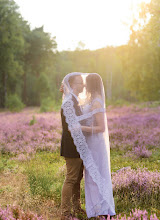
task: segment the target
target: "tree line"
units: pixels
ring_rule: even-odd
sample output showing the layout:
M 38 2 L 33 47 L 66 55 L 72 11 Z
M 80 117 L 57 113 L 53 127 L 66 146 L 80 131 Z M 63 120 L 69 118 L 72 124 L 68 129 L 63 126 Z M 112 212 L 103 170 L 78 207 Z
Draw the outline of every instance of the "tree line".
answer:
M 151 101 L 160 100 L 160 27 L 159 23 L 160 19 L 160 4 L 159 0 L 153 0 L 148 4 L 143 3 L 139 9 L 139 19 L 134 19 L 130 29 L 131 32 L 128 44 L 116 47 L 107 47 L 92 51 L 78 48 L 74 51 L 57 51 L 57 47 L 56 38 L 45 32 L 43 26 L 37 28 L 31 29 L 27 21 L 25 21 L 19 12 L 17 4 L 12 0 L 0 0 L 0 108 L 5 108 L 7 101 L 11 95 L 16 94 L 23 103 L 27 106 L 39 106 L 44 99 L 50 98 L 58 102 L 61 98 L 59 87 L 64 76 L 70 72 L 96 72 L 100 74 L 103 80 L 105 88 L 107 100 L 112 100 L 123 99 L 129 101 Z

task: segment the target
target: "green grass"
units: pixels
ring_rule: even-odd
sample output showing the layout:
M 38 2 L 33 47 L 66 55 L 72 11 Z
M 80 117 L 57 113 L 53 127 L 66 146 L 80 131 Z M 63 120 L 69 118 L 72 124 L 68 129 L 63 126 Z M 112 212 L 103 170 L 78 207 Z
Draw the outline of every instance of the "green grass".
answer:
M 10 160 L 11 156 L 8 154 L 4 154 L 0 153 L 0 173 L 4 172 L 2 171 L 10 170 L 15 171 L 17 167 L 17 162 L 13 160 Z
M 29 192 L 33 199 L 39 196 L 40 200 L 54 200 L 55 204 L 58 210 L 60 208 L 61 198 L 61 192 L 66 173 L 65 166 L 65 160 L 60 155 L 59 149 L 54 152 L 44 152 L 46 151 L 36 153 L 35 157 L 28 161 L 21 162 L 12 160 L 10 155 L 0 154 L 0 170 L 2 175 L 3 171 L 9 170 L 12 172 L 22 172 L 27 178 L 29 186 L 30 192 Z M 111 162 L 111 171 L 114 172 L 123 167 L 129 166 L 133 169 L 142 168 L 146 167 L 151 171 L 155 171 L 160 169 L 160 149 L 156 149 L 156 151 L 153 151 L 151 158 L 145 158 L 134 160 L 128 157 L 124 157 L 125 150 L 115 149 L 111 149 L 111 156 L 110 154 Z M 134 200 L 134 195 L 130 195 L 129 192 L 121 197 L 121 195 L 114 195 L 115 206 L 117 214 L 122 213 L 126 214 L 128 216 L 132 208 L 147 209 L 149 214 L 154 213 L 160 217 L 160 213 L 157 209 L 157 205 L 154 207 L 148 207 L 149 203 L 147 200 L 142 204 L 136 202 L 138 201 Z M 82 207 L 85 208 L 85 199 L 84 182 L 84 178 L 81 183 L 81 199 Z M 4 191 L 11 191 L 11 187 L 8 186 L 0 188 L 0 194 L 2 195 Z M 133 198 L 131 202 L 130 196 Z
M 115 171 L 124 167 L 130 166 L 132 169 L 143 168 L 145 167 L 149 169 L 148 170 L 152 171 L 159 170 L 160 168 L 160 149 L 156 149 L 155 151 L 152 151 L 152 155 L 148 158 L 144 158 L 133 160 L 132 158 L 128 157 L 124 157 L 124 154 L 127 152 L 125 151 L 115 149 L 111 149 L 111 157 L 110 155 L 111 161 L 111 166 L 112 172 L 116 172 Z
M 31 191 L 33 195 L 38 194 L 44 197 L 48 197 L 54 199 L 58 207 L 60 207 L 61 196 L 61 192 L 65 176 L 65 171 L 60 171 L 60 167 L 63 167 L 65 163 L 64 162 L 63 158 L 59 156 L 59 149 L 54 153 L 50 153 L 42 152 L 37 154 L 34 160 L 28 163 L 26 173 L 27 173 Z M 125 158 L 124 155 L 125 151 L 121 151 L 116 149 L 111 149 L 111 165 L 112 173 L 119 169 L 123 167 L 129 166 L 133 169 L 142 168 L 146 167 L 151 171 L 159 170 L 160 166 L 159 158 L 160 154 L 160 149 L 153 153 L 150 158 L 145 158 L 134 160 L 128 157 Z M 116 207 L 116 213 L 126 213 L 128 216 L 132 208 L 137 207 L 135 208 L 146 209 L 151 215 L 151 212 L 154 207 L 153 206 L 151 210 L 145 201 L 143 204 L 138 203 L 137 200 L 134 201 L 134 195 L 130 195 L 129 192 L 125 194 L 127 195 L 123 195 L 123 200 L 118 196 L 114 196 L 115 203 Z M 85 201 L 84 182 L 83 178 L 81 186 L 81 197 L 82 207 L 85 208 Z M 132 203 L 130 197 L 130 196 L 133 196 Z
M 61 194 L 61 189 L 63 184 L 64 178 L 65 177 L 63 173 L 60 169 L 64 164 L 64 160 L 59 155 L 59 151 L 57 151 L 53 153 L 47 152 L 39 152 L 35 155 L 37 156 L 29 162 L 25 162 L 24 164 L 25 168 L 25 172 L 28 177 L 28 181 L 30 186 L 30 190 L 32 195 L 39 195 L 46 198 L 54 199 L 54 200 L 58 206 L 60 206 Z
M 146 198 L 144 197 L 140 199 L 136 199 L 136 194 L 134 195 L 130 193 L 132 192 L 125 190 L 127 189 L 122 190 L 122 192 L 118 192 L 118 195 L 114 193 L 114 199 L 116 208 L 116 212 L 117 214 L 121 213 L 125 214 L 129 216 L 131 210 L 137 208 L 138 209 L 144 210 L 146 209 L 150 215 L 154 213 L 159 217 L 160 217 L 160 212 L 157 207 L 159 206 L 158 202 L 159 200 L 158 198 L 160 195 L 155 196 L 157 195 L 154 192 L 154 198 Z M 124 167 L 130 166 L 133 169 L 142 168 L 146 168 L 150 171 L 159 171 L 160 169 L 160 149 L 155 149 L 152 154 L 153 155 L 148 158 L 144 158 L 133 160 L 132 158 L 128 157 L 123 157 L 126 152 L 125 150 L 111 149 L 111 157 L 110 155 L 111 161 L 111 166 L 112 172 L 114 172 Z

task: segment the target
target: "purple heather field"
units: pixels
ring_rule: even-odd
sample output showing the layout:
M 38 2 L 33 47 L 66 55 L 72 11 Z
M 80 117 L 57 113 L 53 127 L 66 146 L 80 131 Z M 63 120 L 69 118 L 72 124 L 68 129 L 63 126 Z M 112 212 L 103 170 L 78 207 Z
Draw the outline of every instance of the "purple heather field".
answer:
M 33 113 L 26 110 L 21 113 L 12 113 L 8 112 L 4 113 L 0 113 L 0 151 L 8 152 L 12 154 L 19 155 L 19 159 L 22 157 L 23 153 L 30 155 L 35 153 L 39 150 L 47 150 L 54 151 L 59 145 L 61 126 L 60 116 L 59 113 Z M 107 112 L 108 124 L 110 140 L 110 144 L 111 148 L 130 149 L 126 156 L 134 155 L 138 157 L 148 157 L 152 154 L 152 150 L 160 147 L 160 107 L 154 109 L 145 108 L 141 109 L 137 107 L 128 107 L 118 107 L 113 109 L 108 106 Z M 35 118 L 33 121 L 33 115 Z
M 61 135 L 61 123 L 60 114 L 55 112 L 41 113 L 36 113 L 35 111 L 26 109 L 19 113 L 3 112 L 0 113 L 0 151 L 4 154 L 9 154 L 12 160 L 23 161 L 30 161 L 38 151 L 48 151 L 53 152 L 59 148 Z M 160 106 L 155 108 L 141 108 L 137 106 L 132 105 L 128 106 L 118 107 L 107 106 L 107 114 L 109 134 L 111 151 L 116 149 L 124 152 L 124 158 L 128 157 L 135 161 L 142 158 L 150 158 L 160 147 Z M 157 199 L 159 202 L 160 192 L 160 170 L 150 171 L 144 167 L 144 169 L 139 169 L 135 170 L 130 167 L 125 167 L 112 173 L 113 192 L 116 195 L 123 193 L 129 196 L 128 191 L 137 199 L 144 198 Z M 0 220 L 30 219 L 41 220 L 44 218 L 31 213 L 26 213 L 16 207 L 9 206 L 5 208 L 0 206 Z M 128 219 L 126 220 L 143 219 L 158 220 L 157 214 L 148 215 L 148 212 L 144 209 L 142 210 L 138 209 L 131 210 L 129 217 L 119 214 L 111 219 Z M 16 211 L 18 218 L 14 218 Z

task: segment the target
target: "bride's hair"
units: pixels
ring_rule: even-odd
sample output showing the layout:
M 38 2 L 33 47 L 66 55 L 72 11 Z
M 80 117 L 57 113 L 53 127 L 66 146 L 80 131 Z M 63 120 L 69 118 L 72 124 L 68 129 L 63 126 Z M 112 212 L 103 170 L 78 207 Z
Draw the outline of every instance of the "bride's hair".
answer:
M 89 93 L 92 97 L 90 98 L 92 98 L 97 95 L 100 95 L 101 97 L 101 79 L 98 75 L 94 74 L 92 75 L 88 75 L 86 78 L 86 89 L 87 93 Z

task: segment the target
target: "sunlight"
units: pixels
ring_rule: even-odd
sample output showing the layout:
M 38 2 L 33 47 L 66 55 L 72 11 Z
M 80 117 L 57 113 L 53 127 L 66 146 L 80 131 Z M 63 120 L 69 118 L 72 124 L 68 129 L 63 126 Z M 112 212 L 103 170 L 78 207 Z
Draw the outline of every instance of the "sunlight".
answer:
M 101 1 L 93 0 L 83 0 L 79 1 L 71 0 L 66 1 L 64 0 L 59 0 L 49 1 L 51 0 L 42 1 L 34 0 L 36 1 L 28 0 L 16 0 L 17 4 L 20 6 L 20 10 L 25 19 L 28 20 L 32 28 L 44 25 L 44 31 L 49 32 L 53 35 L 51 36 L 56 36 L 56 40 L 58 44 L 58 49 L 61 50 L 65 49 L 65 50 L 69 49 L 74 50 L 77 46 L 79 41 L 82 41 L 85 45 L 85 49 L 95 49 L 105 47 L 109 45 L 117 46 L 120 45 L 128 43 L 130 31 L 128 27 L 132 24 L 133 16 L 137 16 L 138 5 L 144 2 L 149 4 L 150 0 L 111 0 L 113 1 L 105 0 L 99 0 Z
M 86 87 L 84 86 L 83 92 L 79 94 L 78 98 L 79 97 L 80 106 L 81 105 L 83 105 L 86 97 Z M 86 84 L 86 80 L 87 74 L 86 75 L 82 75 L 82 77 L 84 85 Z

